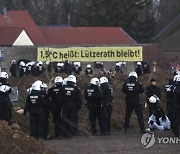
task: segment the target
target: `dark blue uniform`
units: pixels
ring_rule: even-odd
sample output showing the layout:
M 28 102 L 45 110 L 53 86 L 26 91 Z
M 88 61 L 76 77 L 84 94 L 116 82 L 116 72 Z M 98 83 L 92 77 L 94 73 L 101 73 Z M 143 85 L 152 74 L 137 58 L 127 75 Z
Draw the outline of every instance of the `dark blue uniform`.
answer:
M 80 89 L 72 82 L 68 81 L 67 84 L 62 87 L 62 91 L 61 95 L 62 101 L 63 113 L 62 111 L 63 121 L 63 126 L 64 132 L 63 136 L 66 137 L 71 137 L 75 134 L 77 130 L 78 112 L 80 109 L 82 105 L 82 98 Z
M 32 90 L 31 92 L 32 93 L 28 95 L 26 99 L 25 112 L 26 114 L 27 110 L 30 114 L 30 136 L 32 136 L 38 139 L 39 138 L 44 138 L 45 125 L 46 119 L 46 112 L 47 102 L 44 96 L 41 91 Z
M 61 116 L 62 110 L 62 101 L 60 97 L 61 95 L 62 84 L 57 84 L 59 85 L 56 85 L 52 87 L 48 90 L 48 95 L 50 99 L 51 109 L 51 111 L 53 115 L 53 122 L 55 126 L 55 137 L 59 137 L 60 136 L 62 132 L 61 128 L 62 120 L 62 114 Z
M 0 120 L 5 120 L 9 122 L 9 124 L 12 117 L 12 103 L 10 99 L 9 94 L 11 93 L 11 89 L 8 84 L 9 83 L 5 83 L 3 79 L 3 82 L 0 82 L 1 85 L 0 86 L 6 86 L 10 89 L 4 92 L 2 91 L 0 91 Z
M 110 135 L 111 125 L 111 115 L 112 111 L 113 99 L 113 90 L 109 83 L 102 83 L 101 86 L 101 104 L 102 102 L 101 107 L 101 134 L 104 135 Z
M 101 95 L 100 91 L 98 87 L 98 85 L 89 84 L 85 90 L 84 92 L 84 96 L 87 101 L 87 105 L 89 112 L 89 119 L 90 121 L 92 134 L 95 135 L 97 131 L 96 128 L 96 120 L 97 118 L 100 126 L 100 113 L 101 109 L 100 111 L 101 101 Z
M 141 83 L 137 81 L 135 77 L 129 77 L 127 81 L 123 84 L 122 90 L 124 94 L 126 94 L 125 100 L 126 102 L 126 106 L 125 121 L 124 125 L 125 133 L 129 127 L 130 118 L 133 110 L 135 110 L 136 114 L 138 118 L 138 121 L 141 133 L 142 132 L 144 132 L 145 128 L 144 123 L 144 119 L 142 111 L 142 104 L 140 102 L 140 98 L 139 94 L 144 92 L 144 89 Z

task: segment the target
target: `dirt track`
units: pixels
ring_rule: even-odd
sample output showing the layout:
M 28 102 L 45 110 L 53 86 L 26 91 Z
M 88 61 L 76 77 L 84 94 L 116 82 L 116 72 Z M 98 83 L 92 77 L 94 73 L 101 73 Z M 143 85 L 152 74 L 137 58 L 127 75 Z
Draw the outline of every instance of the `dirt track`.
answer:
M 154 132 L 156 141 L 154 145 L 152 147 L 148 148 L 143 148 L 143 146 L 140 141 L 143 134 L 139 134 L 139 131 L 135 129 L 131 129 L 133 130 L 129 130 L 127 134 L 124 134 L 123 131 L 113 132 L 112 131 L 112 135 L 108 136 L 77 136 L 71 139 L 63 140 L 52 140 L 44 141 L 45 146 L 51 150 L 52 150 L 60 154 L 71 154 L 69 153 L 76 154 L 117 154 L 124 153 L 128 154 L 132 153 L 136 154 L 145 153 L 150 153 L 148 154 L 156 153 L 160 154 L 169 153 L 173 154 L 174 153 L 179 153 L 180 149 L 180 145 L 171 143 L 165 144 L 159 144 L 158 141 L 157 137 L 174 137 L 171 131 L 161 132 Z

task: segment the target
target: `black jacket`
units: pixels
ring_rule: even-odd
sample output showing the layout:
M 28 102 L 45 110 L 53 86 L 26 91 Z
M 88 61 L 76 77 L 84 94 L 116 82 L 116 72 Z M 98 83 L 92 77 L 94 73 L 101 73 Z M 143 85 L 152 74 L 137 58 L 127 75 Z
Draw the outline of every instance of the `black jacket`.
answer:
M 84 92 L 84 96 L 87 101 L 88 106 L 91 105 L 95 105 L 100 106 L 101 102 L 101 94 L 99 89 L 97 85 L 89 84 L 85 90 Z
M 74 105 L 76 109 L 80 110 L 79 109 L 81 108 L 82 104 L 82 97 L 80 89 L 72 82 L 69 82 L 68 80 L 67 84 L 62 86 L 62 91 L 61 95 L 63 106 L 72 105 Z
M 126 100 L 129 101 L 135 102 L 139 103 L 140 99 L 140 98 L 139 94 L 144 92 L 144 89 L 141 83 L 136 80 L 137 79 L 133 77 L 129 77 L 127 81 L 123 83 L 122 90 L 123 93 L 126 94 Z

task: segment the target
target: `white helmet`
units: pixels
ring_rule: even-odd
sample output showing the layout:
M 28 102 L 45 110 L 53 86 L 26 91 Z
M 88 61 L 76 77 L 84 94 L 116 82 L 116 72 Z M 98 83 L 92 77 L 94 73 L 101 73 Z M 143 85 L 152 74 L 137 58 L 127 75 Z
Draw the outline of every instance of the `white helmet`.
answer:
M 116 66 L 119 66 L 120 68 L 121 65 L 119 61 L 118 63 L 117 61 Z
M 175 75 L 173 79 L 174 82 L 180 82 L 180 75 Z
M 0 76 L 1 78 L 5 78 L 8 79 L 9 77 L 7 73 L 5 72 L 0 72 Z
M 40 85 L 36 83 L 34 83 L 31 88 L 33 89 L 31 90 L 35 90 L 40 91 L 41 89 L 41 85 L 43 84 Z
M 151 96 L 149 99 L 149 102 L 152 103 L 156 103 L 157 100 L 155 96 Z
M 48 88 L 47 84 L 43 83 L 42 82 L 41 89 L 48 89 Z
M 38 64 L 43 65 L 43 62 L 41 61 L 38 62 L 40 63 Z
M 138 76 L 136 72 L 133 71 L 129 73 L 129 77 L 134 76 L 132 77 L 138 78 Z
M 57 66 L 60 67 L 61 65 L 61 63 L 57 63 Z
M 41 85 L 42 87 L 43 82 L 39 80 L 38 80 L 34 82 L 31 87 L 32 90 L 41 90 Z
M 51 62 L 47 61 L 45 63 L 46 65 L 50 65 L 48 64 Z
M 98 80 L 100 81 L 99 84 L 108 83 L 108 79 L 106 77 L 102 77 Z
M 20 64 L 21 66 L 25 66 L 25 65 L 24 61 L 21 61 Z
M 16 62 L 16 60 L 12 60 L 12 63 L 10 64 L 15 64 Z
M 91 68 L 91 64 L 89 64 L 88 63 L 87 68 Z
M 141 62 L 137 62 L 137 65 L 141 65 Z
M 64 79 L 62 83 L 64 85 L 68 84 L 67 83 L 68 78 L 64 78 Z
M 92 78 L 90 81 L 91 84 L 95 85 L 99 85 L 99 79 L 97 78 Z
M 64 63 L 60 63 L 60 66 L 63 67 L 64 65 Z
M 55 77 L 54 81 L 55 85 L 57 83 L 62 83 L 63 82 L 63 78 L 59 76 L 57 76 L 58 77 Z
M 80 67 L 81 63 L 79 62 L 74 62 L 74 64 L 73 62 L 74 66 Z
M 67 81 L 70 81 L 76 83 L 76 77 L 73 75 L 69 75 Z
M 36 81 L 32 84 L 37 84 L 41 86 L 43 83 L 42 81 L 38 80 Z
M 10 88 L 8 85 L 1 85 L 0 87 L 0 91 L 4 93 L 5 93 L 10 90 L 11 86 Z

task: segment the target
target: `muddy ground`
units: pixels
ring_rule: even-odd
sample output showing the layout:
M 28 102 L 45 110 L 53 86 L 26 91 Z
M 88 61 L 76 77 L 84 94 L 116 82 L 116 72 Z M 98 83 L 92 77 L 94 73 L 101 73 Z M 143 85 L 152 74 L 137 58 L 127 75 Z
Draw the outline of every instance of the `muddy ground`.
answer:
M 145 149 L 141 143 L 141 138 L 143 134 L 139 134 L 139 130 L 135 129 L 131 129 L 126 135 L 123 131 L 113 131 L 111 135 L 107 136 L 78 136 L 71 139 L 63 140 L 50 140 L 43 142 L 45 146 L 59 154 L 71 154 L 69 153 L 76 154 L 133 154 L 150 153 L 148 154 L 156 153 L 161 154 L 168 153 L 175 154 L 179 153 L 180 149 L 180 143 L 174 144 L 172 143 L 166 143 L 166 140 L 165 141 L 166 144 L 162 143 L 159 144 L 157 137 L 171 137 L 174 135 L 170 132 L 172 131 L 162 132 L 154 132 L 156 140 L 154 145 L 153 146 Z
M 108 136 L 90 136 L 90 127 L 88 117 L 88 112 L 85 100 L 83 98 L 83 104 L 81 109 L 79 112 L 79 135 L 71 139 L 61 140 L 50 139 L 46 141 L 38 141 L 30 137 L 26 137 L 29 135 L 29 117 L 17 114 L 14 109 L 12 121 L 16 123 L 20 126 L 20 130 L 16 131 L 10 128 L 5 129 L 4 124 L 0 124 L 2 131 L 0 130 L 1 135 L 0 144 L 0 153 L 52 153 L 54 152 L 64 154 L 62 153 L 82 154 L 86 153 L 90 154 L 101 153 L 103 154 L 110 153 L 114 154 L 119 153 L 166 153 L 178 153 L 180 150 L 179 144 L 158 144 L 157 142 L 151 147 L 147 149 L 143 148 L 143 146 L 140 141 L 142 134 L 139 134 L 138 126 L 137 122 L 137 118 L 134 112 L 133 113 L 130 124 L 130 129 L 128 134 L 124 134 L 122 128 L 123 126 L 125 107 L 124 95 L 121 91 L 122 85 L 124 81 L 127 77 L 127 75 L 122 73 L 115 76 L 107 76 L 114 89 L 114 100 L 112 116 L 112 135 Z M 18 107 L 23 108 L 25 104 L 25 100 L 27 95 L 26 89 L 30 87 L 33 82 L 39 79 L 46 83 L 50 86 L 53 84 L 53 78 L 58 75 L 62 75 L 60 76 L 65 77 L 67 76 L 64 74 L 57 74 L 44 72 L 43 74 L 38 77 L 26 76 L 17 79 L 10 77 L 9 82 L 11 86 L 17 86 L 19 91 L 19 100 L 13 103 L 14 108 Z M 165 71 L 157 71 L 159 72 L 144 75 L 138 79 L 145 87 L 150 84 L 151 78 L 155 78 L 159 87 L 161 88 L 162 92 L 161 106 L 165 109 L 166 105 L 166 102 L 164 90 L 164 85 L 168 82 L 169 78 L 173 76 L 171 72 Z M 81 88 L 82 93 L 92 77 L 88 77 L 83 74 L 77 76 L 77 85 Z M 52 123 L 52 115 L 49 119 L 50 124 L 49 129 L 49 137 L 54 136 L 54 126 Z M 155 132 L 155 136 L 170 136 L 174 137 L 171 131 L 165 132 Z M 144 112 L 143 110 L 146 125 L 147 123 L 148 116 L 147 112 L 147 108 L 144 108 Z M 145 98 L 145 94 L 141 94 L 141 103 L 143 104 L 146 102 Z M 98 77 L 100 77 L 103 75 L 98 73 L 93 76 Z M 16 134 L 22 134 L 20 135 L 14 135 Z M 15 138 L 14 140 L 13 135 Z

